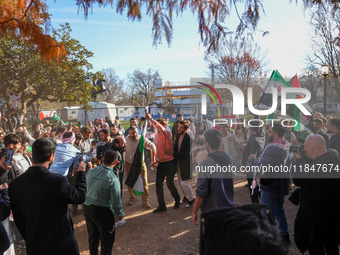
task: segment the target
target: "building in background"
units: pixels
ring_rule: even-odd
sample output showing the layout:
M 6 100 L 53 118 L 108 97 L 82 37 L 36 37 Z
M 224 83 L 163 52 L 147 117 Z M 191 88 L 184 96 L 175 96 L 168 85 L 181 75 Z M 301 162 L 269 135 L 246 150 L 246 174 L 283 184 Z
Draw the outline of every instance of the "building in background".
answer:
M 213 87 L 211 79 L 205 78 L 190 78 L 190 81 L 178 82 L 171 82 L 164 79 L 156 80 L 155 85 L 155 95 L 156 99 L 155 102 L 157 106 L 153 111 L 157 112 L 157 114 L 164 115 L 179 114 L 188 115 L 192 115 L 201 114 L 202 105 L 202 101 L 206 100 L 207 104 L 207 115 L 212 116 L 217 116 L 218 112 L 217 107 L 210 95 L 209 95 L 204 91 L 199 88 L 203 88 L 211 93 L 218 105 L 219 106 L 221 115 L 231 115 L 231 104 L 222 102 L 222 108 L 220 105 L 216 95 L 211 91 L 207 88 L 199 83 L 200 82 L 207 83 Z

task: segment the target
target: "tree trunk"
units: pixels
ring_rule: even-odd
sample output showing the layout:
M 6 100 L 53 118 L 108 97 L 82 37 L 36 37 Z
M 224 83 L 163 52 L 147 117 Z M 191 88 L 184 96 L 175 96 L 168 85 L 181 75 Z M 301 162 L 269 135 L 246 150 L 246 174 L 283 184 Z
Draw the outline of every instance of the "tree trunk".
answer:
M 37 108 L 36 109 L 34 102 L 32 105 L 33 113 L 35 114 L 33 115 L 35 120 L 37 121 L 41 120 L 39 118 L 39 104 L 37 104 Z
M 24 124 L 24 118 L 27 114 L 27 109 L 25 104 L 22 104 L 22 105 L 19 118 L 20 119 L 20 123 L 23 124 Z
M 27 103 L 26 98 L 24 93 L 23 92 L 20 96 L 21 104 L 20 113 L 19 117 L 21 125 L 22 124 L 24 124 L 24 118 L 27 114 Z

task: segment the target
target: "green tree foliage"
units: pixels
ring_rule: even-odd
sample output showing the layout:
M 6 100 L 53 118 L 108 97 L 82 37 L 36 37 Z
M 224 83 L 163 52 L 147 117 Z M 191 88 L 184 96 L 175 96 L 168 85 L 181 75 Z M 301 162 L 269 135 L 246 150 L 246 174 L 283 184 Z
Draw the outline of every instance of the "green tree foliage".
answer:
M 26 113 L 27 109 L 39 100 L 50 102 L 65 102 L 69 105 L 80 104 L 86 107 L 87 103 L 91 100 L 92 80 L 102 77 L 100 73 L 91 73 L 92 65 L 88 62 L 88 58 L 92 57 L 93 53 L 89 51 L 76 40 L 70 37 L 71 28 L 68 23 L 61 25 L 59 29 L 53 32 L 53 37 L 62 43 L 69 53 L 66 60 L 62 65 L 53 61 L 43 61 L 33 45 L 29 46 L 26 42 L 3 34 L 0 40 L 0 92 L 8 91 L 19 95 L 21 102 L 20 111 L 22 116 Z

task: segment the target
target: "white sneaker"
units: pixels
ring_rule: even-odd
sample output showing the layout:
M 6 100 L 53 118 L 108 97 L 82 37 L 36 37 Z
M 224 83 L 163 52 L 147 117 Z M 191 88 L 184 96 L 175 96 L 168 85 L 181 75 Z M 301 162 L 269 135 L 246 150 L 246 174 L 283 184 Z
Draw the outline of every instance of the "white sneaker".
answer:
M 190 201 L 186 202 L 185 206 L 184 206 L 186 209 L 191 208 L 193 207 L 195 200 L 194 198 L 192 201 Z
M 116 221 L 115 226 L 116 228 L 122 226 L 126 224 L 126 220 L 122 220 L 117 222 Z

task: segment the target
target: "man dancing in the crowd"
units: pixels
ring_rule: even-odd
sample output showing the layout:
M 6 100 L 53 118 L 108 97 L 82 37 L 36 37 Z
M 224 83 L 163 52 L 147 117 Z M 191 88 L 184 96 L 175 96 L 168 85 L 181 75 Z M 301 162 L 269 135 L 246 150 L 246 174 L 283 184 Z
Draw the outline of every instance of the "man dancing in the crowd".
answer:
M 178 209 L 180 204 L 180 197 L 178 193 L 177 189 L 174 183 L 174 176 L 176 172 L 176 163 L 173 154 L 172 139 L 170 130 L 166 129 L 166 125 L 162 119 L 156 121 L 152 119 L 151 114 L 147 113 L 145 114 L 146 119 L 151 121 L 152 125 L 154 125 L 158 131 L 155 139 L 156 145 L 156 156 L 158 163 L 156 175 L 156 190 L 158 202 L 158 207 L 152 212 L 156 213 L 168 210 L 167 209 L 164 200 L 164 196 L 163 183 L 166 176 L 167 182 L 167 186 L 171 193 L 175 201 L 174 209 Z
M 175 141 L 174 152 L 174 157 L 176 158 L 177 168 L 177 174 L 178 182 L 184 196 L 183 201 L 185 203 L 185 208 L 190 208 L 194 205 L 195 198 L 188 180 L 192 178 L 192 164 L 190 155 L 191 151 L 191 141 L 192 143 L 191 137 L 186 133 L 189 127 L 189 123 L 186 121 L 180 121 L 178 125 L 178 133 Z
M 68 213 L 68 204 L 72 203 L 77 204 L 84 203 L 86 192 L 85 163 L 80 161 L 76 186 L 72 187 L 64 176 L 51 173 L 48 169 L 53 162 L 55 154 L 56 144 L 52 141 L 45 138 L 41 138 L 34 142 L 32 148 L 33 158 L 33 165 L 25 173 L 13 180 L 9 188 L 10 201 L 15 223 L 26 242 L 26 250 L 28 255 L 32 254 L 45 254 L 58 255 L 62 254 L 69 255 L 79 255 L 79 249 L 73 231 L 73 225 L 70 217 Z
M 86 180 L 88 188 L 84 205 L 84 212 L 88 234 L 90 254 L 93 255 L 98 255 L 98 249 L 99 241 L 101 241 L 101 255 L 111 255 L 113 244 L 115 240 L 115 221 L 114 214 L 117 214 L 120 221 L 124 218 L 124 214 L 122 207 L 120 187 L 120 183 L 113 170 L 113 167 L 117 164 L 118 152 L 109 150 L 105 152 L 103 159 L 103 164 L 89 171 L 86 176 Z
M 136 151 L 140 142 L 141 136 L 139 135 L 136 127 L 132 126 L 129 130 L 129 135 L 126 139 L 126 149 L 125 162 L 126 174 L 128 177 L 135 155 Z M 142 194 L 142 204 L 145 209 L 150 209 L 151 207 L 149 199 L 149 190 L 148 186 L 147 173 L 144 157 L 144 153 L 143 152 L 142 165 L 141 174 L 143 185 L 144 192 Z M 145 138 L 144 147 L 151 151 L 151 164 L 154 165 L 155 161 L 156 150 L 156 146 L 147 138 Z M 135 203 L 136 197 L 134 192 L 132 188 L 128 186 L 128 190 L 130 195 L 128 205 L 131 205 Z

